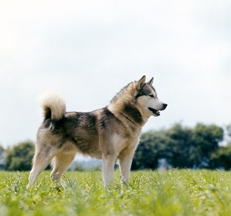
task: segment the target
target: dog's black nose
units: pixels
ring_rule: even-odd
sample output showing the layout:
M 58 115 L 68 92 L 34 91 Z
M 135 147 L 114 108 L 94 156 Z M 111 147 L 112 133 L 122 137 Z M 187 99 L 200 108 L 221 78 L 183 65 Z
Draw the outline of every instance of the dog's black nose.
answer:
M 163 109 L 166 109 L 167 105 L 167 104 L 164 103 L 163 105 Z

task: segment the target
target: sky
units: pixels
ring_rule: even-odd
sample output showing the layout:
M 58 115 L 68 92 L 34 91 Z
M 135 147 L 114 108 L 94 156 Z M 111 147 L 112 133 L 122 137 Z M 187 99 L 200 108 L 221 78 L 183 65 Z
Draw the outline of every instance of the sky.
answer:
M 194 127 L 197 123 L 214 124 L 222 127 L 231 123 L 231 12 L 231 0 L 197 0 L 189 1 L 177 0 L 148 0 L 142 1 L 134 0 L 118 1 L 104 0 L 68 0 L 34 0 L 0 0 L 0 144 L 5 147 L 11 146 L 29 139 L 35 142 L 37 129 L 42 121 L 42 110 L 37 100 L 38 96 L 49 91 L 55 91 L 61 94 L 66 101 L 67 111 L 91 111 L 106 106 L 118 91 L 129 83 L 146 75 L 148 79 L 154 77 L 154 85 L 160 99 L 168 104 L 167 109 L 158 117 L 151 117 L 142 132 L 170 127 L 179 122 L 186 126 Z

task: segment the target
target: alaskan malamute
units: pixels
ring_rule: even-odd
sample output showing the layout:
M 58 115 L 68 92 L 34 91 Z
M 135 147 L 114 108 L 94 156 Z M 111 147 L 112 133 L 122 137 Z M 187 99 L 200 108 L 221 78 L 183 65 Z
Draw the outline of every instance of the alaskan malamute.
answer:
M 44 120 L 38 130 L 32 169 L 30 173 L 28 187 L 34 184 L 37 178 L 50 162 L 53 169 L 51 173 L 51 178 L 61 185 L 61 178 L 64 172 L 68 169 L 76 154 L 79 153 L 103 160 L 102 168 L 104 184 L 108 187 L 113 181 L 114 164 L 118 158 L 122 180 L 126 185 L 129 181 L 129 175 L 133 156 L 139 141 L 139 137 L 141 133 L 141 129 L 150 116 L 159 116 L 161 111 L 167 107 L 167 104 L 159 100 L 156 91 L 152 85 L 153 77 L 150 81 L 145 82 L 146 77 L 144 75 L 139 81 L 135 81 L 130 83 L 125 87 L 113 98 L 108 106 L 91 112 L 66 112 L 65 102 L 57 93 L 49 93 L 43 98 L 42 105 L 44 112 Z

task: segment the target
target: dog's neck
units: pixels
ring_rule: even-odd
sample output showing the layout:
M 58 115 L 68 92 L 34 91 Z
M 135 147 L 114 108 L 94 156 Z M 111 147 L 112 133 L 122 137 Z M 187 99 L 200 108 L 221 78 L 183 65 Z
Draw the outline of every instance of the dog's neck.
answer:
M 121 115 L 125 117 L 125 118 L 131 122 L 136 125 L 136 122 L 135 122 L 125 114 L 121 112 L 120 113 Z
M 135 106 L 135 105 L 129 103 L 125 103 L 127 104 L 124 104 L 123 109 L 122 107 L 121 113 L 128 119 L 132 122 L 139 125 L 143 125 L 143 120 L 142 116 L 140 112 Z

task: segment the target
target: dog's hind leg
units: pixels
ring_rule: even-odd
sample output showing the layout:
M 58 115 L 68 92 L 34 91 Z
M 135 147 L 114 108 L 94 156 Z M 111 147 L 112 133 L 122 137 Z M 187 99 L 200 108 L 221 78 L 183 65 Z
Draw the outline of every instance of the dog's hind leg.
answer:
M 58 152 L 53 159 L 51 164 L 53 168 L 53 169 L 50 176 L 51 176 L 51 179 L 61 185 L 61 178 L 63 174 L 69 167 L 72 161 L 74 160 L 76 153 L 68 153 Z
M 57 151 L 57 149 L 52 146 L 47 145 L 43 145 L 43 148 L 36 150 L 33 160 L 33 164 L 32 169 L 30 173 L 29 180 L 29 184 L 28 182 L 27 188 L 28 188 L 34 184 L 38 177 L 41 172 L 45 169 L 52 159 L 56 153 Z

